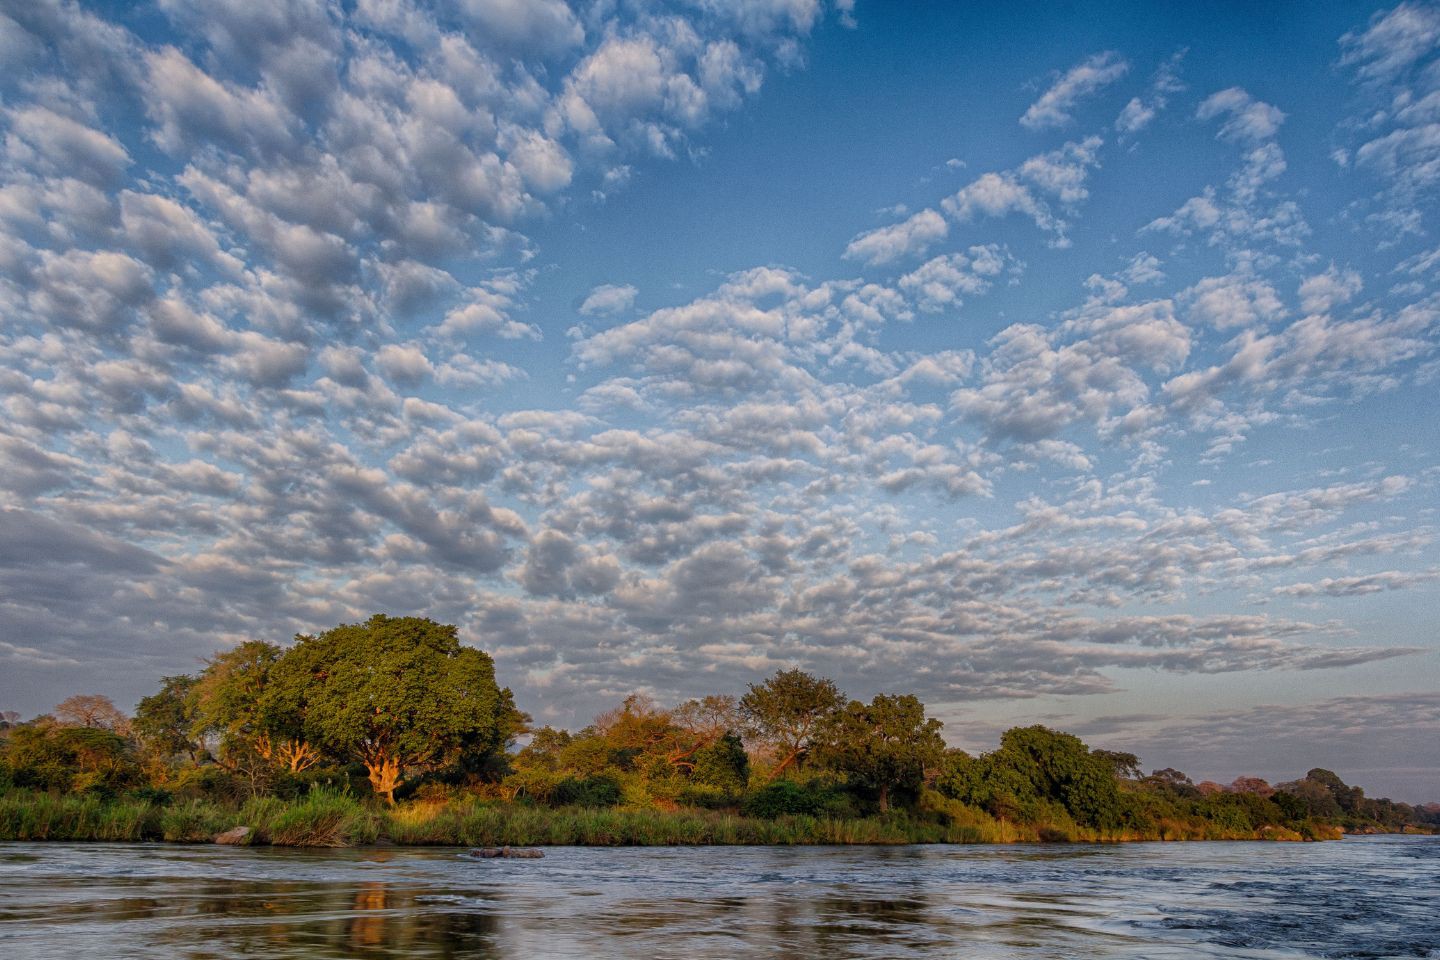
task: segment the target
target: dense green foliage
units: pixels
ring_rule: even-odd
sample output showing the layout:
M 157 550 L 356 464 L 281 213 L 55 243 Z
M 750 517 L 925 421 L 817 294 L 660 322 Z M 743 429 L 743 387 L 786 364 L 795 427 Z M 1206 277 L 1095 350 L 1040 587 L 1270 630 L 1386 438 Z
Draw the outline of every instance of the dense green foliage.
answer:
M 1135 755 L 1091 748 L 1074 736 L 1039 726 L 1009 729 L 995 750 L 976 756 L 945 747 L 941 725 L 915 696 L 880 694 L 867 703 L 846 698 L 832 681 L 782 669 L 739 696 L 710 695 L 667 708 L 634 694 L 581 730 L 529 729 L 487 655 L 461 643 L 455 628 L 423 619 L 378 616 L 279 646 L 255 639 L 213 656 L 197 676 L 170 676 L 127 717 L 101 695 L 75 696 L 28 724 L 8 713 L 0 724 L 0 839 L 40 839 L 204 841 L 237 824 L 253 828 L 251 842 L 326 846 L 390 840 L 401 843 L 741 843 L 1107 841 L 1143 839 L 1322 839 L 1350 832 L 1440 829 L 1440 804 L 1420 808 L 1370 797 L 1324 768 L 1278 786 L 1245 776 L 1224 787 L 1166 768 L 1143 776 Z
M 342 625 L 317 636 L 303 636 L 275 662 L 261 702 L 264 715 L 291 719 L 293 733 L 333 756 L 363 763 L 374 792 L 392 803 L 395 791 L 409 776 L 455 763 L 462 755 L 488 755 L 500 752 L 521 724 L 509 692 L 496 687 L 492 659 L 477 649 L 460 646 L 456 628 L 420 618 L 393 618 L 377 615 L 364 624 Z
M 880 813 L 889 811 L 892 790 L 916 795 L 924 782 L 927 769 L 934 769 L 945 751 L 940 720 L 926 718 L 923 704 L 913 695 L 893 696 L 880 694 L 867 704 L 852 700 L 836 712 L 826 725 L 819 757 L 823 764 L 846 775 L 852 784 L 874 794 Z

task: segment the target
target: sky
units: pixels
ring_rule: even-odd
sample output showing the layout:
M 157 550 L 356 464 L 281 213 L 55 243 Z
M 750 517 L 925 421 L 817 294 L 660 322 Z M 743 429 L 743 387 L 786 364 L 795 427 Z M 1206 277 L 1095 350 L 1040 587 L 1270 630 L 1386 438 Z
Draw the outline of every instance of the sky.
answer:
M 415 0 L 0 0 L 0 707 L 33 716 L 73 693 L 104 693 L 125 707 L 216 651 L 253 637 L 277 642 L 381 612 L 457 623 L 538 722 L 576 727 L 632 691 L 666 702 L 744 687 L 792 665 L 834 678 L 851 696 L 915 692 L 942 721 L 952 745 L 983 751 L 1013 724 L 1044 723 L 1201 778 L 1294 778 L 1323 765 L 1378 796 L 1440 801 L 1440 216 L 1440 6 L 1428 3 L 920 4 L 864 0 L 463 0 L 431 5 Z

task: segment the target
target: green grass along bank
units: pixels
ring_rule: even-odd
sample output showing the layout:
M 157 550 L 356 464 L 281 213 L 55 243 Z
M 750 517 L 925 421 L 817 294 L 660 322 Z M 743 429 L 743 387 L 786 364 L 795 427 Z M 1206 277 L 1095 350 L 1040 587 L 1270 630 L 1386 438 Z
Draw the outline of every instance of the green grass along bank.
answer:
M 384 844 L 424 846 L 592 846 L 906 844 L 919 843 L 983 844 L 992 843 L 1259 840 L 1293 841 L 1338 839 L 1343 831 L 1340 825 L 1308 821 L 1292 825 L 1232 823 L 1227 825 L 1196 817 L 1164 819 L 1145 830 L 1087 828 L 1066 820 L 1026 823 L 1005 821 L 927 790 L 914 809 L 861 817 L 795 814 L 764 817 L 716 810 L 568 807 L 555 809 L 474 798 L 405 802 L 393 806 L 359 799 L 337 790 L 319 788 L 294 801 L 265 796 L 237 804 L 198 799 L 167 801 L 141 796 L 117 797 L 62 795 L 15 790 L 0 797 L 0 840 L 25 841 L 206 843 L 238 825 L 251 828 L 248 844 L 294 847 L 339 847 Z

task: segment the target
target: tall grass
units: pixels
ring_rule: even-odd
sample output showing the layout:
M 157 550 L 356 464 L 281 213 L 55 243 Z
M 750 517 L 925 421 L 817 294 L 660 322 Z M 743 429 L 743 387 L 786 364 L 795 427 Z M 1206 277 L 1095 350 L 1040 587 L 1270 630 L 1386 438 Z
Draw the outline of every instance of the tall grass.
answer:
M 157 838 L 162 834 L 159 810 L 147 801 L 105 799 L 99 796 L 75 795 L 56 796 L 42 793 L 13 792 L 0 796 L 0 839 L 13 840 L 134 841 Z
M 275 846 L 316 847 L 338 847 L 376 842 L 380 834 L 381 821 L 379 816 L 348 793 L 328 788 L 317 788 L 302 799 L 280 808 L 268 822 L 252 828 L 264 839 Z
M 1205 820 L 1160 820 L 1150 830 L 1094 830 L 1069 822 L 1013 823 L 927 792 L 918 813 L 851 818 L 797 815 L 766 819 L 692 808 L 665 811 L 639 807 L 554 809 L 465 798 L 416 802 L 388 808 L 361 801 L 341 790 L 317 788 L 301 799 L 257 798 L 240 805 L 194 800 L 166 807 L 146 798 L 110 798 L 11 791 L 0 795 L 0 840 L 131 841 L 209 842 L 221 832 L 240 825 L 251 827 L 250 843 L 300 847 L 338 847 L 386 841 L 402 845 L 534 846 L 573 845 L 611 846 L 885 844 L 932 843 L 1119 842 L 1136 840 L 1333 839 L 1339 828 L 1321 824 L 1306 825 L 1302 832 L 1272 827 L 1248 831 L 1225 829 Z
M 196 843 L 210 842 L 217 834 L 235 825 L 234 814 L 205 801 L 191 800 L 178 805 L 160 810 L 158 815 L 161 837 L 164 841 Z

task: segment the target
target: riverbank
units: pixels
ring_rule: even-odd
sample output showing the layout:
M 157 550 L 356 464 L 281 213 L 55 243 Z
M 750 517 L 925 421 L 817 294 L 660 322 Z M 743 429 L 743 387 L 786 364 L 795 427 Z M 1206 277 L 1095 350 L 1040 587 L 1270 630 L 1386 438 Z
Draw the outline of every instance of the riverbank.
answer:
M 319 789 L 301 800 L 261 798 L 236 805 L 195 799 L 165 804 L 139 797 L 110 798 L 18 792 L 0 795 L 0 841 L 157 841 L 202 844 L 239 825 L 251 828 L 246 844 L 298 847 L 339 847 L 377 844 L 469 846 L 879 845 L 934 843 L 1116 842 L 1170 840 L 1336 840 L 1343 834 L 1339 826 L 1308 822 L 1295 829 L 1274 825 L 1238 830 L 1199 820 L 1162 821 L 1149 830 L 1095 830 L 1062 823 L 1030 824 L 998 821 L 975 809 L 955 808 L 855 818 L 785 816 L 769 819 L 698 809 L 659 810 L 639 808 L 545 808 L 472 799 L 384 806 Z

